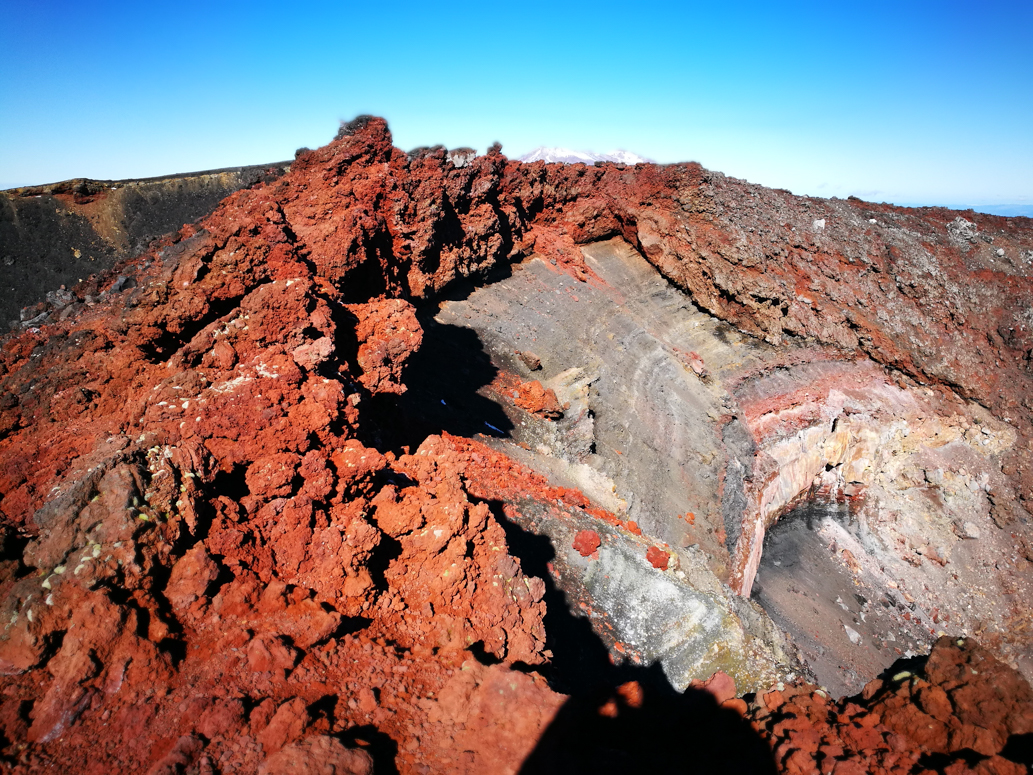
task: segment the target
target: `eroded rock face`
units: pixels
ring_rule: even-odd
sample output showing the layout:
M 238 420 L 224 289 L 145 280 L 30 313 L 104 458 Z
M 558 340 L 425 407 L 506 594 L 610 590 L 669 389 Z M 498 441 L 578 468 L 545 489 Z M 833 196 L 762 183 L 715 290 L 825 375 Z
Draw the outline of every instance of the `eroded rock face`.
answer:
M 394 149 L 384 121 L 365 117 L 320 150 L 303 153 L 284 177 L 231 195 L 206 220 L 54 300 L 0 346 L 0 670 L 2 751 L 14 771 L 302 771 L 362 772 L 383 762 L 402 771 L 516 772 L 528 756 L 566 762 L 560 749 L 536 747 L 562 706 L 610 720 L 645 709 L 648 664 L 691 695 L 663 707 L 722 709 L 730 740 L 752 736 L 727 688 L 762 690 L 799 669 L 767 615 L 747 599 L 770 526 L 807 494 L 849 500 L 878 539 L 836 552 L 862 585 L 894 580 L 921 609 L 914 626 L 929 640 L 960 589 L 977 583 L 961 570 L 1030 544 L 1030 269 L 1020 258 L 1033 240 L 1028 223 L 978 216 L 966 227 L 945 211 L 911 212 L 853 202 L 815 202 L 749 186 L 689 165 L 585 168 L 508 162 L 496 148 L 484 156 Z M 980 580 L 993 604 L 976 614 L 950 607 L 951 626 L 988 634 L 995 652 L 1020 664 L 1030 636 L 1017 618 L 1030 571 L 1016 553 L 1009 569 Z M 1004 773 L 1010 753 L 997 732 L 1025 701 L 1018 677 L 999 667 L 1013 699 L 940 749 L 906 740 L 898 753 L 927 749 L 954 758 L 970 747 Z M 566 602 L 586 617 L 601 671 L 592 682 L 565 681 L 547 616 L 566 616 Z M 785 768 L 847 763 L 893 742 L 885 736 L 835 753 L 795 744 L 772 760 Z M 461 281 L 528 257 L 510 278 L 427 313 L 432 298 Z M 449 379 L 412 381 L 406 366 L 441 347 L 446 328 L 455 341 L 488 344 L 419 368 Z M 900 708 L 946 711 L 924 684 Z M 945 667 L 928 680 L 955 699 L 966 692 Z M 514 547 L 534 534 L 551 538 L 552 557 Z M 849 714 L 828 719 L 839 741 L 855 723 Z M 721 697 L 692 706 L 691 692 L 720 686 Z M 443 433 L 453 425 L 487 434 L 479 441 Z M 764 739 L 782 740 L 785 728 L 757 725 Z M 457 392 L 425 399 L 441 383 Z M 693 297 L 671 288 L 653 266 Z

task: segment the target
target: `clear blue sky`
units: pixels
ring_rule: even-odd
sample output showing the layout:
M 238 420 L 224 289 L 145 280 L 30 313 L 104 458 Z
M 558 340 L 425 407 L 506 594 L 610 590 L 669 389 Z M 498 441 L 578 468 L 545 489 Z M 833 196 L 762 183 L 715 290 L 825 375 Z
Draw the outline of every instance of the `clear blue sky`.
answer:
M 292 158 L 296 147 L 322 145 L 333 136 L 339 120 L 370 112 L 387 118 L 400 148 L 436 144 L 484 148 L 497 139 L 512 158 L 542 144 L 601 151 L 622 147 L 663 162 L 692 160 L 734 176 L 803 194 L 847 196 L 894 202 L 963 204 L 1033 202 L 1033 2 L 705 2 L 569 3 L 213 2 L 54 2 L 50 0 L 0 0 L 0 188 L 79 177 L 139 177 Z

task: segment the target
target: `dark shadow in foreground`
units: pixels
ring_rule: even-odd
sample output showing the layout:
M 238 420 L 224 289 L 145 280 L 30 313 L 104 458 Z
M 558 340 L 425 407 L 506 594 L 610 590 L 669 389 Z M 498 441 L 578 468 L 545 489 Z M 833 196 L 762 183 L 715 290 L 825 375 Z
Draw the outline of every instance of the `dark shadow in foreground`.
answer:
M 734 710 L 719 706 L 708 692 L 692 689 L 680 693 L 671 688 L 658 665 L 629 671 L 635 678 L 606 692 L 571 697 L 561 709 L 519 771 L 524 775 L 562 773 L 695 773 L 704 774 L 733 773 L 774 775 L 777 771 L 769 747 Z
M 438 323 L 427 310 L 419 310 L 418 316 L 424 331 L 423 343 L 406 365 L 404 376 L 407 391 L 400 395 L 380 395 L 371 397 L 367 425 L 373 444 L 379 449 L 390 449 L 398 453 L 407 447 L 413 452 L 428 435 L 446 432 L 471 439 L 478 434 L 500 437 L 509 435 L 513 425 L 500 406 L 479 391 L 493 380 L 498 372 L 477 333 L 471 329 Z
M 671 686 L 658 663 L 645 668 L 629 663 L 614 665 L 601 639 L 595 634 L 586 618 L 572 615 L 565 596 L 547 567 L 556 554 L 549 539 L 526 530 L 505 516 L 499 502 L 491 502 L 493 514 L 506 531 L 510 552 L 520 559 L 524 573 L 542 578 L 546 584 L 546 645 L 554 654 L 549 667 L 542 671 L 555 690 L 570 695 L 519 771 L 523 775 L 605 775 L 609 773 L 667 773 L 773 775 L 777 772 L 769 746 L 735 710 L 719 706 L 711 694 L 694 688 L 680 693 Z

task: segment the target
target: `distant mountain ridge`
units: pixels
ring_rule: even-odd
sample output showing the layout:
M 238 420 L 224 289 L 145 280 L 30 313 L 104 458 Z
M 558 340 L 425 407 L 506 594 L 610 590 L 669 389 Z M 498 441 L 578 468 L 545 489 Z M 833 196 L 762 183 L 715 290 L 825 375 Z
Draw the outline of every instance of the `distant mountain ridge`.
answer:
M 1033 204 L 1010 204 L 988 205 L 976 205 L 971 208 L 977 212 L 1008 217 L 1013 217 L 1020 216 L 1033 218 Z
M 651 160 L 625 150 L 614 150 L 603 154 L 574 150 L 566 148 L 540 146 L 518 158 L 518 161 L 527 163 L 538 161 L 543 161 L 547 163 L 564 163 L 569 164 L 576 163 L 593 164 L 598 161 L 629 164 L 648 163 L 655 163 Z
M 933 207 L 959 211 L 971 210 L 978 213 L 1007 217 L 1026 217 L 1033 218 L 1033 204 L 1027 203 L 981 204 L 929 202 L 892 202 L 893 206 L 913 208 Z

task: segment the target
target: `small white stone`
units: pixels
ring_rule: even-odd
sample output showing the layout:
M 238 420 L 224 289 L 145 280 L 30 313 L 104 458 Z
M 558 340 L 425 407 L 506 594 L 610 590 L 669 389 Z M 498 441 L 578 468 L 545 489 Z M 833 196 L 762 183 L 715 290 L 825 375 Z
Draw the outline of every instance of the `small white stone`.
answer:
M 961 537 L 967 539 L 978 540 L 981 535 L 979 528 L 973 523 L 969 521 L 965 521 L 960 526 L 956 526 L 955 532 Z

